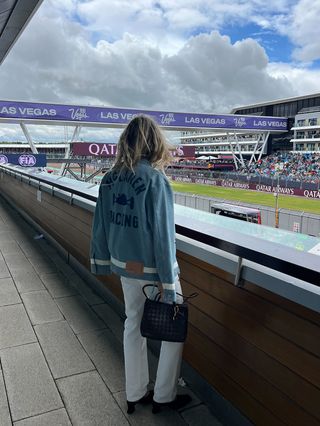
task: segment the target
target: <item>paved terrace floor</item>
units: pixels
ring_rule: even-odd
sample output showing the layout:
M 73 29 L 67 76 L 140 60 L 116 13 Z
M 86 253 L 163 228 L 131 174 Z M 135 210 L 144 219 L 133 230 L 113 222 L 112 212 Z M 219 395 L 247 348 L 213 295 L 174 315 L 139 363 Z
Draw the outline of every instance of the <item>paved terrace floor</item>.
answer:
M 138 426 L 167 425 L 214 426 L 220 424 L 188 387 L 179 387 L 179 392 L 190 392 L 193 397 L 192 403 L 179 413 L 167 408 L 155 416 L 151 412 L 151 407 L 137 406 L 135 413 L 129 417 L 126 413 L 122 345 L 123 323 L 120 318 L 105 301 L 92 291 L 81 278 L 43 238 L 36 239 L 36 231 L 0 197 L 0 407 L 0 426 L 35 426 L 96 425 L 131 425 Z M 153 379 L 157 359 L 150 353 L 151 377 Z

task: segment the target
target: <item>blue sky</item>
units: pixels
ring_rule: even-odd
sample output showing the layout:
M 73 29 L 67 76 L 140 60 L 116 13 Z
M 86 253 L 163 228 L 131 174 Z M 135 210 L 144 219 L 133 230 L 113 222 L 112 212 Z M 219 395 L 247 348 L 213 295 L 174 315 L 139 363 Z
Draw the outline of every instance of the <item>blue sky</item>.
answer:
M 279 34 L 271 29 L 262 29 L 259 25 L 252 23 L 241 25 L 226 25 L 221 29 L 221 33 L 228 35 L 231 39 L 232 43 L 248 38 L 252 38 L 258 42 L 265 50 L 271 62 L 283 62 L 290 63 L 292 58 L 291 57 L 294 46 L 288 37 L 288 36 Z
M 320 27 L 318 20 L 320 13 L 320 0 L 213 0 L 70 0 L 45 0 L 0 68 L 0 92 L 3 99 L 67 103 L 176 111 L 191 111 L 215 113 L 226 113 L 236 106 L 320 92 Z M 11 129 L 0 127 L 0 137 L 14 137 L 17 133 Z M 50 138 L 55 132 L 50 128 L 46 134 L 43 129 L 35 131 L 39 138 Z M 90 136 L 90 130 L 86 130 L 85 136 Z

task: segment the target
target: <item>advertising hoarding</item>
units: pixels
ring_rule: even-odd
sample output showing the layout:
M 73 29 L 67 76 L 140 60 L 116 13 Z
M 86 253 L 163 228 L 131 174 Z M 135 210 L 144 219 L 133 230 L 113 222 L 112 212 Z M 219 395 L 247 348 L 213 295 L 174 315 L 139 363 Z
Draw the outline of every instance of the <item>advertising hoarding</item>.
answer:
M 202 184 L 225 187 L 241 189 L 259 191 L 263 192 L 274 193 L 277 191 L 281 194 L 299 196 L 303 197 L 308 198 L 320 199 L 320 190 L 312 190 L 296 188 L 279 186 L 278 189 L 276 186 L 256 184 L 254 183 L 245 183 L 220 179 L 206 178 L 202 178 L 182 176 L 171 176 L 172 180 L 179 182 L 184 182 Z
M 192 128 L 225 129 L 244 130 L 287 131 L 288 124 L 286 118 L 236 115 L 227 114 L 223 115 L 159 111 L 153 111 L 123 108 L 101 107 L 41 103 L 9 101 L 0 101 L 0 120 L 13 121 L 20 120 L 41 123 L 67 122 L 75 124 L 98 125 L 121 127 L 127 124 L 134 116 L 142 114 L 151 116 L 160 126 L 171 129 Z
M 47 165 L 47 161 L 46 154 L 18 154 L 4 153 L 0 153 L 0 164 L 9 164 L 18 165 L 24 167 L 44 167 Z
M 103 143 L 76 142 L 72 144 L 72 150 L 74 155 L 81 156 L 87 156 L 110 157 L 115 157 L 117 152 L 117 144 Z M 181 146 L 179 145 L 172 153 L 174 157 L 195 157 L 195 147 L 190 146 Z

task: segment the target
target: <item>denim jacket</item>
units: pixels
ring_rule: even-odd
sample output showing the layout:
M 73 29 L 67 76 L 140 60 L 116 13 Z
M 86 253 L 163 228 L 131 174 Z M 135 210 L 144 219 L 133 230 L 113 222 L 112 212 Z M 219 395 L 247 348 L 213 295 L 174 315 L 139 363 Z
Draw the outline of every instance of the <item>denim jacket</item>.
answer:
M 153 168 L 147 160 L 141 160 L 134 169 L 121 171 L 111 170 L 103 177 L 99 190 L 99 194 L 94 215 L 90 250 L 91 272 L 98 275 L 109 274 L 113 272 L 121 276 L 143 280 L 161 282 L 164 292 L 164 298 L 166 302 L 176 301 L 175 284 L 179 271 L 176 256 L 173 196 L 172 190 L 166 176 L 161 172 Z

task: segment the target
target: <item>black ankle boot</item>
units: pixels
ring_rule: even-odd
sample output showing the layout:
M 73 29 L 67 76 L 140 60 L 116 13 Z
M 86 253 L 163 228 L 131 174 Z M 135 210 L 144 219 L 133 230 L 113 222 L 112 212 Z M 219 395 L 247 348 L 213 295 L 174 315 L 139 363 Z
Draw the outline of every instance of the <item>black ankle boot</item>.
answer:
M 176 397 L 173 401 L 165 403 L 159 403 L 155 401 L 152 402 L 152 414 L 156 414 L 160 412 L 162 407 L 169 407 L 175 410 L 178 410 L 182 408 L 191 402 L 192 398 L 187 394 L 183 394 L 181 395 L 177 395 Z
M 135 405 L 139 403 L 142 404 L 148 404 L 152 402 L 154 393 L 152 389 L 151 391 L 148 391 L 143 397 L 136 401 L 127 401 L 127 412 L 128 414 L 132 414 L 135 410 Z

